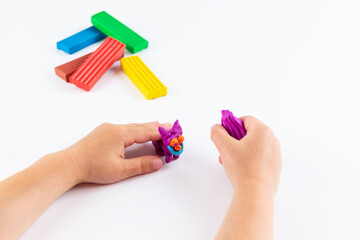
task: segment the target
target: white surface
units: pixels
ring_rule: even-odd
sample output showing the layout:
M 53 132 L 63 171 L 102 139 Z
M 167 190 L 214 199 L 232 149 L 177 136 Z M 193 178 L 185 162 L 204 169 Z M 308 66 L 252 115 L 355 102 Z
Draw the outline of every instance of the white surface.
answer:
M 68 192 L 54 203 L 21 239 L 211 239 L 217 231 L 231 198 L 232 188 L 217 160 L 218 154 L 209 137 L 211 125 L 220 121 L 220 110 L 228 108 L 238 115 L 253 114 L 271 126 L 282 143 L 283 169 L 280 187 L 276 200 L 275 239 L 360 239 L 360 234 L 357 229 L 360 215 L 359 172 L 359 149 L 360 4 L 357 0 L 247 1 L 224 1 L 186 0 L 174 2 L 166 1 L 62 1 L 57 3 L 50 1 L 9 1 L 2 3 L 0 51 L 1 70 L 0 104 L 0 180 L 5 178 L 27 166 L 45 154 L 65 148 L 82 137 L 101 122 L 119 123 L 180 120 L 184 130 L 186 149 L 180 160 L 167 165 L 155 174 L 135 178 L 107 186 L 80 186 Z M 88 93 L 64 82 L 54 74 L 54 67 L 94 50 L 99 43 L 70 56 L 56 49 L 56 42 L 89 26 L 90 16 L 104 9 L 149 40 L 149 48 L 138 54 L 168 88 L 168 96 L 147 102 L 116 64 Z M 130 150 L 130 156 L 138 154 L 139 146 Z M 139 152 L 153 152 L 150 144 Z

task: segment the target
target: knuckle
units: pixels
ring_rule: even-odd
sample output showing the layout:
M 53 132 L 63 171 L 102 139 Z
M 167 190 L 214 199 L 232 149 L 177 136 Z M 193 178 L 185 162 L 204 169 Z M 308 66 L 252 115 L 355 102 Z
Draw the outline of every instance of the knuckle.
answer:
M 158 131 L 157 127 L 153 124 L 145 124 L 145 131 L 147 135 L 152 136 L 156 135 L 158 132 Z
M 244 117 L 254 120 L 255 119 L 256 119 L 253 115 L 248 115 Z
M 111 133 L 113 128 L 114 128 L 115 125 L 110 123 L 105 122 L 105 123 L 100 124 L 97 128 L 98 129 L 105 133 L 109 133 L 109 132 Z
M 144 124 L 144 126 L 146 129 L 146 130 L 150 131 L 154 131 L 155 128 L 156 130 L 156 126 L 153 124 Z
M 149 166 L 148 161 L 146 161 L 142 159 L 140 161 L 140 169 L 141 173 L 145 173 L 148 172 L 149 168 Z
M 113 124 L 105 122 L 103 123 L 98 127 L 104 128 L 108 128 L 112 126 Z
M 259 121 L 258 120 L 258 119 L 252 115 L 248 115 L 243 117 L 248 120 L 249 120 L 249 121 L 254 123 Z
M 126 159 L 127 163 L 125 166 L 125 171 L 124 171 L 126 176 L 129 177 L 133 176 L 134 175 L 138 174 L 138 168 L 139 170 L 138 164 L 136 164 L 129 162 L 132 160 L 127 160 Z
M 271 128 L 265 125 L 264 124 L 263 130 L 262 128 L 264 138 L 268 141 L 275 141 L 277 140 Z
M 267 135 L 271 135 L 272 134 L 272 130 L 270 129 L 271 128 L 266 125 L 263 125 L 262 128 L 263 133 Z
M 217 129 L 215 126 L 211 131 L 210 136 L 211 140 L 215 141 L 213 140 L 216 139 L 217 133 Z
M 150 172 L 150 166 L 149 161 L 145 161 L 145 159 L 139 158 L 141 159 L 126 160 L 129 161 L 128 164 L 126 164 L 125 172 L 126 176 L 130 177 L 136 175 L 137 175 L 145 173 Z
M 110 137 L 113 137 L 116 138 L 120 136 L 118 135 L 122 135 L 124 131 L 124 127 L 121 125 L 117 125 L 110 123 L 102 123 L 99 127 L 99 129 L 101 129 L 103 133 Z
M 115 132 L 117 132 L 121 135 L 124 131 L 125 132 L 126 127 L 122 125 L 117 125 L 119 126 L 116 126 L 117 131 Z
M 274 136 L 272 131 L 268 126 L 264 125 L 262 130 L 264 135 L 267 139 L 273 138 Z

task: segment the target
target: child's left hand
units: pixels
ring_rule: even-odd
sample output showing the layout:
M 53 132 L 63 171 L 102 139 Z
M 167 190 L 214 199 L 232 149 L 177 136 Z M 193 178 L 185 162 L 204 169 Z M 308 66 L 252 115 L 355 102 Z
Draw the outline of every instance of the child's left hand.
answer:
M 157 156 L 143 156 L 130 159 L 125 159 L 124 150 L 135 143 L 144 143 L 150 141 L 156 141 L 162 139 L 157 127 L 161 126 L 167 129 L 171 127 L 171 123 L 161 124 L 157 122 L 152 123 L 120 125 L 105 123 L 96 128 L 84 138 L 64 151 L 72 160 L 78 171 L 77 178 L 77 183 L 86 182 L 105 184 L 114 183 L 133 176 L 143 174 L 150 173 L 155 171 L 162 167 L 162 160 Z

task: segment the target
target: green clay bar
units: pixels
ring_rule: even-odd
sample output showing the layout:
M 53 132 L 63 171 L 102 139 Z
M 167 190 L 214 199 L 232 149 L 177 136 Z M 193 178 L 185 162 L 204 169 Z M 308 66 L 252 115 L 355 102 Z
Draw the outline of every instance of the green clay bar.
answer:
M 104 11 L 103 11 L 96 14 L 91 17 L 91 22 L 95 27 L 106 35 L 118 40 L 126 45 L 126 49 L 132 53 L 135 53 L 147 48 L 149 42 L 135 32 L 119 21 Z

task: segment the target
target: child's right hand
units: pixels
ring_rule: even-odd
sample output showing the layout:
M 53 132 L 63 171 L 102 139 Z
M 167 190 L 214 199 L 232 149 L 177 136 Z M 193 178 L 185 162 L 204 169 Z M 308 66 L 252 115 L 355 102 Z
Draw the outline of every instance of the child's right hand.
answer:
M 247 133 L 245 137 L 240 140 L 235 139 L 228 134 L 224 127 L 218 124 L 212 127 L 211 138 L 220 153 L 220 161 L 222 161 L 226 173 L 235 189 L 250 182 L 253 183 L 259 183 L 263 186 L 268 186 L 275 196 L 278 186 L 281 168 L 281 160 L 280 145 L 278 140 L 274 135 L 270 128 L 257 119 L 251 116 L 250 116 L 240 118 L 244 123 Z

